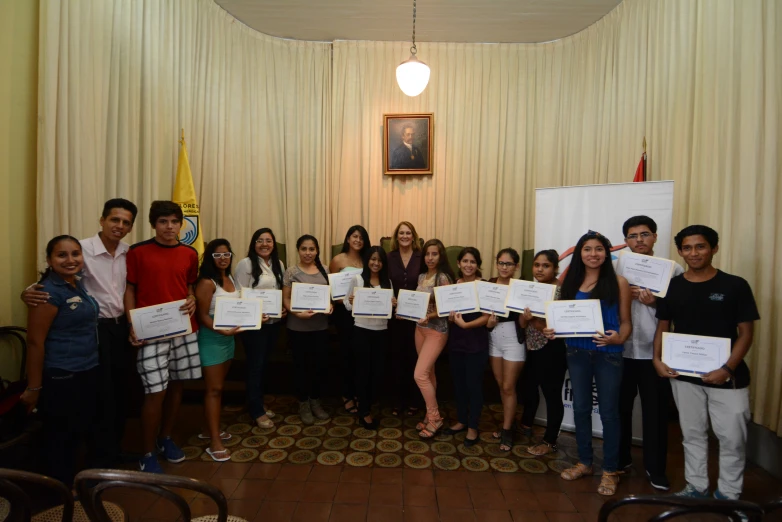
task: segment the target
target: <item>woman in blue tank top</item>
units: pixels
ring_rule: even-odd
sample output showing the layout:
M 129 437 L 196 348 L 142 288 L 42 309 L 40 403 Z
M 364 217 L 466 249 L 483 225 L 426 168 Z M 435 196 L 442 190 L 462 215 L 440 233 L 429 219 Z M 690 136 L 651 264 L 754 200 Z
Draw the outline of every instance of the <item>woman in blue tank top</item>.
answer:
M 573 257 L 562 285 L 560 300 L 600 299 L 605 335 L 598 334 L 593 337 L 566 338 L 567 363 L 573 391 L 573 406 L 579 457 L 579 462 L 573 467 L 562 472 L 561 477 L 566 480 L 574 480 L 593 473 L 592 422 L 592 388 L 593 378 L 597 388 L 600 417 L 603 425 L 604 457 L 602 479 L 597 491 L 602 495 L 614 495 L 619 482 L 618 459 L 620 431 L 618 406 L 623 364 L 623 344 L 632 332 L 631 315 L 631 293 L 626 279 L 616 274 L 610 258 L 611 244 L 606 237 L 596 232 L 590 231 L 579 239 L 574 250 Z M 546 328 L 543 333 L 552 340 L 555 336 L 553 330 Z

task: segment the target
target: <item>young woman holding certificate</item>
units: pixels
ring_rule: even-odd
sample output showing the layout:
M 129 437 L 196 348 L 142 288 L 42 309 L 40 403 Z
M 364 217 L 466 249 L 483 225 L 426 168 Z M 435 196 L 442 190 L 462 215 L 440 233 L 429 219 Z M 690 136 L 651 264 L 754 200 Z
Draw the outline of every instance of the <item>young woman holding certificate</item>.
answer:
M 530 432 L 539 403 L 539 387 L 542 391 L 545 399 L 547 415 L 547 424 L 545 433 L 541 441 L 528 447 L 527 452 L 533 455 L 540 456 L 557 452 L 557 440 L 564 413 L 564 407 L 562 397 L 562 389 L 567 368 L 564 339 L 549 340 L 541 331 L 547 326 L 544 319 L 533 317 L 528 307 L 520 319 L 521 325 L 525 328 L 527 349 L 524 375 L 519 384 L 524 408 L 520 427 L 523 432 Z M 559 256 L 555 250 L 542 250 L 535 255 L 533 263 L 533 276 L 537 282 L 547 284 L 557 284 L 557 276 L 559 265 Z
M 378 428 L 369 411 L 373 403 L 379 396 L 379 386 L 383 379 L 383 371 L 388 343 L 388 319 L 356 316 L 352 338 L 356 372 L 355 379 L 357 394 L 359 423 L 369 431 Z M 373 246 L 367 250 L 362 273 L 355 276 L 344 299 L 344 306 L 349 313 L 353 310 L 355 290 L 359 288 L 370 288 L 391 290 L 392 286 L 389 278 L 386 253 L 381 246 Z M 392 307 L 395 302 L 392 298 Z
M 294 361 L 297 396 L 299 401 L 299 414 L 303 423 L 309 425 L 314 423 L 314 416 L 323 421 L 330 417 L 321 404 L 321 389 L 327 375 L 328 347 L 328 316 L 334 308 L 329 305 L 324 314 L 312 310 L 300 311 L 292 311 L 292 287 L 294 283 L 302 283 L 308 285 L 325 285 L 328 291 L 328 275 L 319 258 L 319 245 L 317 239 L 310 235 L 303 235 L 297 241 L 296 245 L 300 261 L 286 270 L 283 279 L 283 301 L 285 308 L 289 310 L 287 325 L 287 331 L 291 344 Z
M 507 317 L 500 317 L 493 314 L 488 318 L 487 327 L 490 331 L 489 340 L 489 354 L 492 371 L 499 387 L 503 408 L 504 419 L 502 429 L 494 433 L 494 437 L 500 440 L 500 451 L 511 451 L 513 444 L 513 425 L 517 403 L 516 385 L 524 364 L 526 353 L 522 332 L 517 331 L 519 312 L 510 312 Z M 498 277 L 492 278 L 490 282 L 502 285 L 509 285 L 514 274 L 519 267 L 520 257 L 517 251 L 512 248 L 506 248 L 499 251 L 496 257 Z
M 223 446 L 222 440 L 230 440 L 231 435 L 220 431 L 220 418 L 222 391 L 227 373 L 234 355 L 235 347 L 234 337 L 239 331 L 238 327 L 228 330 L 214 330 L 214 317 L 217 297 L 240 297 L 240 291 L 231 274 L 232 253 L 230 243 L 225 239 L 215 239 L 208 243 L 204 251 L 195 290 L 197 318 L 201 326 L 198 338 L 199 352 L 205 384 L 204 409 L 208 434 L 199 434 L 199 438 L 211 440 L 206 452 L 214 461 L 221 462 L 230 460 L 230 451 Z
M 269 318 L 260 330 L 248 330 L 239 334 L 247 357 L 247 372 L 246 389 L 249 413 L 260 428 L 274 428 L 273 412 L 267 411 L 264 405 L 264 370 L 267 357 L 277 343 L 282 324 L 282 318 Z M 261 290 L 282 290 L 285 267 L 279 257 L 276 239 L 271 228 L 261 228 L 253 233 L 248 249 L 247 257 L 238 262 L 235 273 L 236 280 L 242 288 Z M 283 307 L 282 312 L 283 318 L 288 312 Z
M 444 422 L 440 415 L 436 395 L 436 386 L 435 363 L 446 343 L 448 336 L 448 319 L 438 317 L 434 296 L 434 287 L 453 284 L 455 278 L 449 265 L 443 243 L 437 239 L 431 239 L 424 244 L 421 270 L 416 291 L 429 292 L 431 296 L 427 315 L 418 322 L 415 334 L 415 343 L 418 354 L 418 359 L 414 372 L 414 377 L 426 404 L 426 416 L 416 427 L 420 437 L 426 439 L 433 438 Z
M 464 442 L 465 447 L 474 446 L 478 441 L 478 425 L 483 403 L 482 385 L 484 372 L 488 361 L 488 333 L 486 325 L 490 315 L 480 312 L 463 314 L 451 312 L 448 343 L 450 365 L 454 383 L 454 392 L 457 404 L 457 422 L 443 432 L 452 435 L 467 430 Z M 475 247 L 466 247 L 460 251 L 457 257 L 459 270 L 457 283 L 481 281 L 481 254 Z
M 592 441 L 592 388 L 593 378 L 597 387 L 599 412 L 603 426 L 604 451 L 603 474 L 597 492 L 602 495 L 614 495 L 619 482 L 618 461 L 620 432 L 619 413 L 619 395 L 623 364 L 623 344 L 631 333 L 631 292 L 626 279 L 616 275 L 610 258 L 611 244 L 606 237 L 599 233 L 591 231 L 578 239 L 569 268 L 561 287 L 560 298 L 566 300 L 599 299 L 605 333 L 587 337 L 570 337 L 566 339 L 567 363 L 574 395 L 574 416 L 579 457 L 579 461 L 575 466 L 563 471 L 560 476 L 566 480 L 574 480 L 592 473 L 593 456 Z M 543 332 L 550 340 L 556 337 L 553 329 L 547 327 Z
M 359 413 L 356 403 L 355 366 L 352 338 L 354 322 L 353 318 L 340 301 L 334 301 L 334 308 L 333 319 L 338 332 L 340 346 L 342 377 L 342 399 L 346 412 L 353 414 Z M 329 265 L 329 274 L 345 272 L 360 274 L 364 268 L 363 260 L 371 245 L 368 233 L 362 225 L 353 225 L 346 233 L 341 252 L 332 259 Z

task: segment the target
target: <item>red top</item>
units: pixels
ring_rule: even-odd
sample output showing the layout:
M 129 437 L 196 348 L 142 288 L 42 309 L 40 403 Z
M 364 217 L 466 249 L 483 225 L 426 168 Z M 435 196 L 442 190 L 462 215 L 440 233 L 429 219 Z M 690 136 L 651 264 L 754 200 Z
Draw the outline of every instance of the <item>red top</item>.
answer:
M 127 254 L 127 282 L 135 287 L 136 293 L 136 307 L 140 308 L 185 299 L 188 295 L 188 285 L 195 284 L 198 273 L 198 255 L 196 250 L 190 246 L 182 243 L 169 246 L 158 243 L 153 238 L 131 246 Z M 193 332 L 198 331 L 198 324 L 193 314 L 191 321 Z

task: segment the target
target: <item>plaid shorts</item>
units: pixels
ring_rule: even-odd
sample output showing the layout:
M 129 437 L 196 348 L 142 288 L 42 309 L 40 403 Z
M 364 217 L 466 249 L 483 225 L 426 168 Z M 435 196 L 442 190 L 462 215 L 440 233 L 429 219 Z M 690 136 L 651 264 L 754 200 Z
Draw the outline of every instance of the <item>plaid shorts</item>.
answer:
M 143 383 L 146 394 L 157 393 L 166 390 L 169 380 L 184 380 L 197 379 L 201 377 L 201 365 L 197 340 L 198 336 L 197 331 L 190 334 L 143 345 L 139 349 L 137 359 L 137 369 Z

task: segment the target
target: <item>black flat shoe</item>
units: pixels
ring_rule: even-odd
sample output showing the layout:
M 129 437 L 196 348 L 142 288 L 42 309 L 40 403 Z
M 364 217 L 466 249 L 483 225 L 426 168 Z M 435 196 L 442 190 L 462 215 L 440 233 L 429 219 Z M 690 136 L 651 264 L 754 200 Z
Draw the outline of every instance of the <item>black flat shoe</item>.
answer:
M 467 427 L 465 426 L 460 429 L 446 428 L 441 432 L 445 435 L 453 435 L 451 436 L 458 434 L 458 433 L 467 431 Z
M 361 426 L 366 429 L 372 431 L 376 430 L 378 426 L 378 423 L 375 419 L 371 422 L 367 422 L 363 417 L 359 417 L 358 421 Z
M 464 447 L 468 448 L 473 446 L 477 444 L 479 441 L 479 436 L 474 439 L 465 438 L 463 442 Z

